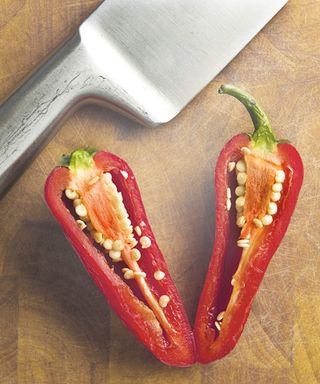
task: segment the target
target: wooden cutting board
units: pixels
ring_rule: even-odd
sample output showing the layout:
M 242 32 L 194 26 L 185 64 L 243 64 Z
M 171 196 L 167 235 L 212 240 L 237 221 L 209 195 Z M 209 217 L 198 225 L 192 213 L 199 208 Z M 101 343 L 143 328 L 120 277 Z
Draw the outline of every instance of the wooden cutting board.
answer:
M 319 196 L 320 140 L 320 39 L 320 1 L 292 0 L 212 83 L 172 122 L 155 129 L 144 128 L 110 111 L 94 106 L 82 108 L 71 117 L 0 203 L 0 383 L 77 383 L 152 383 L 247 383 L 315 383 L 320 381 L 320 256 Z M 251 130 L 251 123 L 243 107 L 231 97 L 217 95 L 217 87 L 226 81 L 248 89 L 259 100 L 269 114 L 279 138 L 289 138 L 299 150 L 305 163 L 305 180 L 298 205 L 286 236 L 270 265 L 239 344 L 227 358 L 213 364 L 182 369 L 164 366 L 139 344 L 116 317 L 88 276 L 46 206 L 43 196 L 44 181 L 63 153 L 85 145 L 110 150 L 126 159 L 135 172 L 151 223 L 192 321 L 211 252 L 214 232 L 214 206 L 213 169 L 219 152 L 227 140 L 237 132 Z M 77 25 L 99 4 L 99 0 L 0 0 L 0 98 L 6 97 L 38 62 L 75 30 Z

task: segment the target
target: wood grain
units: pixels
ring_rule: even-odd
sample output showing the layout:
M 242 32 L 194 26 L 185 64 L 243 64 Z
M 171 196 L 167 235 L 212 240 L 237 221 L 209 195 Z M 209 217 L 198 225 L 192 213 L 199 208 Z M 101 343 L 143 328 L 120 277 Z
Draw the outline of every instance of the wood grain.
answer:
M 320 383 L 320 285 L 318 277 L 320 270 L 319 204 L 320 102 L 320 39 L 320 2 L 309 0 L 292 0 L 267 26 L 175 120 L 159 128 L 146 129 L 110 111 L 93 106 L 83 108 L 72 116 L 0 203 L 0 383 L 94 383 L 229 383 Z M 249 118 L 241 106 L 231 98 L 217 95 L 216 90 L 222 82 L 230 82 L 246 88 L 255 95 L 268 112 L 279 137 L 290 138 L 302 154 L 305 166 L 305 181 L 297 208 L 284 241 L 272 261 L 256 299 L 244 333 L 234 351 L 225 359 L 210 365 L 180 369 L 163 366 L 139 344 L 113 313 L 89 278 L 46 207 L 43 197 L 43 185 L 47 175 L 57 162 L 61 154 L 86 144 L 111 151 L 125 158 L 135 171 L 151 223 L 192 321 L 211 252 L 214 229 L 214 197 L 212 172 L 217 156 L 227 139 L 239 131 L 252 129 Z M 99 4 L 99 0 L 50 0 L 1 0 L 0 5 L 0 98 L 5 98 L 42 59 L 73 32 L 81 21 Z

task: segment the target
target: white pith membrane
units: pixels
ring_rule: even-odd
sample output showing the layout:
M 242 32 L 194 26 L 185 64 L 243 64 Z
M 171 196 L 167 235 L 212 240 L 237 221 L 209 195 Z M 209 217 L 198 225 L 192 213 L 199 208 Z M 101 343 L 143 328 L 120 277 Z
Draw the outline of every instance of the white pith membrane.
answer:
M 141 270 L 138 262 L 143 255 L 136 247 L 139 241 L 141 249 L 148 249 L 151 245 L 151 239 L 147 236 L 143 235 L 143 229 L 139 226 L 133 227 L 126 208 L 124 204 L 121 192 L 119 192 L 116 185 L 112 180 L 112 175 L 108 172 L 104 173 L 96 171 L 91 171 L 90 180 L 86 181 L 87 188 L 94 189 L 97 183 L 101 183 L 94 193 L 99 193 L 100 188 L 104 188 L 107 193 L 108 201 L 104 203 L 109 205 L 112 213 L 108 219 L 109 225 L 107 229 L 102 225 L 97 228 L 94 227 L 87 209 L 86 204 L 87 194 L 81 196 L 81 193 L 76 182 L 71 183 L 65 191 L 65 196 L 72 201 L 75 213 L 78 218 L 76 221 L 82 230 L 87 230 L 94 241 L 109 259 L 110 263 L 116 263 L 123 262 L 126 266 L 121 269 L 124 280 L 134 280 L 143 297 L 165 331 L 168 332 L 171 328 L 163 310 L 170 303 L 170 298 L 166 295 L 162 295 L 157 298 L 151 291 L 146 281 L 146 273 Z M 158 270 L 153 273 L 153 278 L 158 281 L 166 277 L 163 271 Z M 128 173 L 124 171 L 119 171 L 124 178 L 128 179 Z
M 236 209 L 236 224 L 240 230 L 239 236 L 237 240 L 237 244 L 242 250 L 238 266 L 231 280 L 231 285 L 233 289 L 238 283 L 236 278 L 242 263 L 250 252 L 256 238 L 261 234 L 265 227 L 272 224 L 274 215 L 277 213 L 277 204 L 281 199 L 281 193 L 286 176 L 285 172 L 281 169 L 281 165 L 259 157 L 250 148 L 244 147 L 241 150 L 243 157 L 237 161 L 228 162 L 227 173 L 235 172 L 237 184 L 233 191 L 235 199 L 235 205 L 232 209 Z M 216 317 L 214 323 L 217 332 L 221 331 L 224 316 L 232 296 L 232 292 L 224 311 L 219 311 Z M 229 212 L 231 208 L 232 192 L 229 186 L 226 192 L 226 208 Z

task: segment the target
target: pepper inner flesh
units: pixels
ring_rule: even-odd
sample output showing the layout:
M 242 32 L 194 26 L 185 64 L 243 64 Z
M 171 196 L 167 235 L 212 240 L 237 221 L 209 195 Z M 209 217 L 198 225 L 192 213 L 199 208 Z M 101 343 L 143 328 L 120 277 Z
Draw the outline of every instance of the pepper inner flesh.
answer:
M 223 328 L 223 318 L 227 316 L 228 311 L 236 301 L 239 287 L 241 289 L 242 282 L 241 277 L 247 265 L 260 243 L 260 239 L 265 233 L 274 220 L 277 213 L 277 205 L 281 200 L 282 184 L 286 177 L 282 167 L 271 159 L 265 159 L 248 148 L 244 148 L 243 155 L 236 161 L 234 169 L 229 173 L 229 190 L 226 194 L 227 198 L 226 208 L 229 212 L 229 241 L 223 255 L 222 275 L 215 305 L 212 309 L 212 325 L 216 331 L 216 337 Z
M 241 231 L 241 238 L 244 238 L 249 235 L 254 235 L 257 230 L 262 228 L 257 227 L 253 220 L 256 219 L 263 221 L 264 216 L 268 214 L 268 207 L 271 201 L 272 187 L 275 180 L 275 175 L 278 168 L 276 168 L 275 164 L 271 162 L 253 155 L 246 155 L 244 159 L 247 171 L 247 180 L 245 184 L 245 201 L 243 213 L 246 221 Z
M 102 248 L 111 259 L 111 263 L 116 263 L 123 262 L 127 268 L 122 268 L 124 280 L 134 280 L 142 296 L 155 315 L 160 324 L 167 333 L 172 329 L 162 309 L 169 303 L 168 296 L 161 296 L 158 301 L 148 285 L 146 279 L 146 275 L 140 268 L 138 261 L 141 256 L 141 252 L 135 247 L 138 243 L 133 232 L 133 227 L 126 208 L 124 204 L 121 192 L 118 192 L 116 184 L 112 181 L 112 174 L 115 170 L 105 173 L 95 168 L 83 171 L 73 177 L 66 191 L 66 195 L 71 197 L 78 220 L 82 229 L 87 228 L 95 242 Z M 151 244 L 150 239 L 142 234 L 140 226 L 137 235 L 140 236 L 140 242 L 143 248 L 148 248 Z M 123 176 L 127 176 L 125 171 Z

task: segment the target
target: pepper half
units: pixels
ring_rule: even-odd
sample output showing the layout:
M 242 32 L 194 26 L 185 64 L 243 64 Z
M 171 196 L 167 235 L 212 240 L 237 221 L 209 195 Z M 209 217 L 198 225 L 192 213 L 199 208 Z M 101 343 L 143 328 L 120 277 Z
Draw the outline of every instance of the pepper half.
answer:
M 287 229 L 290 219 L 295 207 L 303 179 L 303 163 L 297 151 L 290 143 L 277 141 L 272 131 L 269 120 L 262 109 L 249 94 L 231 85 L 223 85 L 218 92 L 234 96 L 246 107 L 252 119 L 255 128 L 252 134 L 240 134 L 232 138 L 225 146 L 219 156 L 215 170 L 216 210 L 216 233 L 212 255 L 197 311 L 194 330 L 199 362 L 206 363 L 219 359 L 228 354 L 235 346 L 242 332 L 250 311 L 251 305 L 271 258 L 277 249 Z
M 146 215 L 135 178 L 127 163 L 118 157 L 108 152 L 96 152 L 82 149 L 73 152 L 65 161 L 66 166 L 56 167 L 49 176 L 45 186 L 45 197 L 48 205 L 70 242 L 77 252 L 85 267 L 110 304 L 125 324 L 136 336 L 158 359 L 167 364 L 177 366 L 187 366 L 194 363 L 195 356 L 193 335 L 179 294 L 171 278 L 163 256 L 157 244 Z

